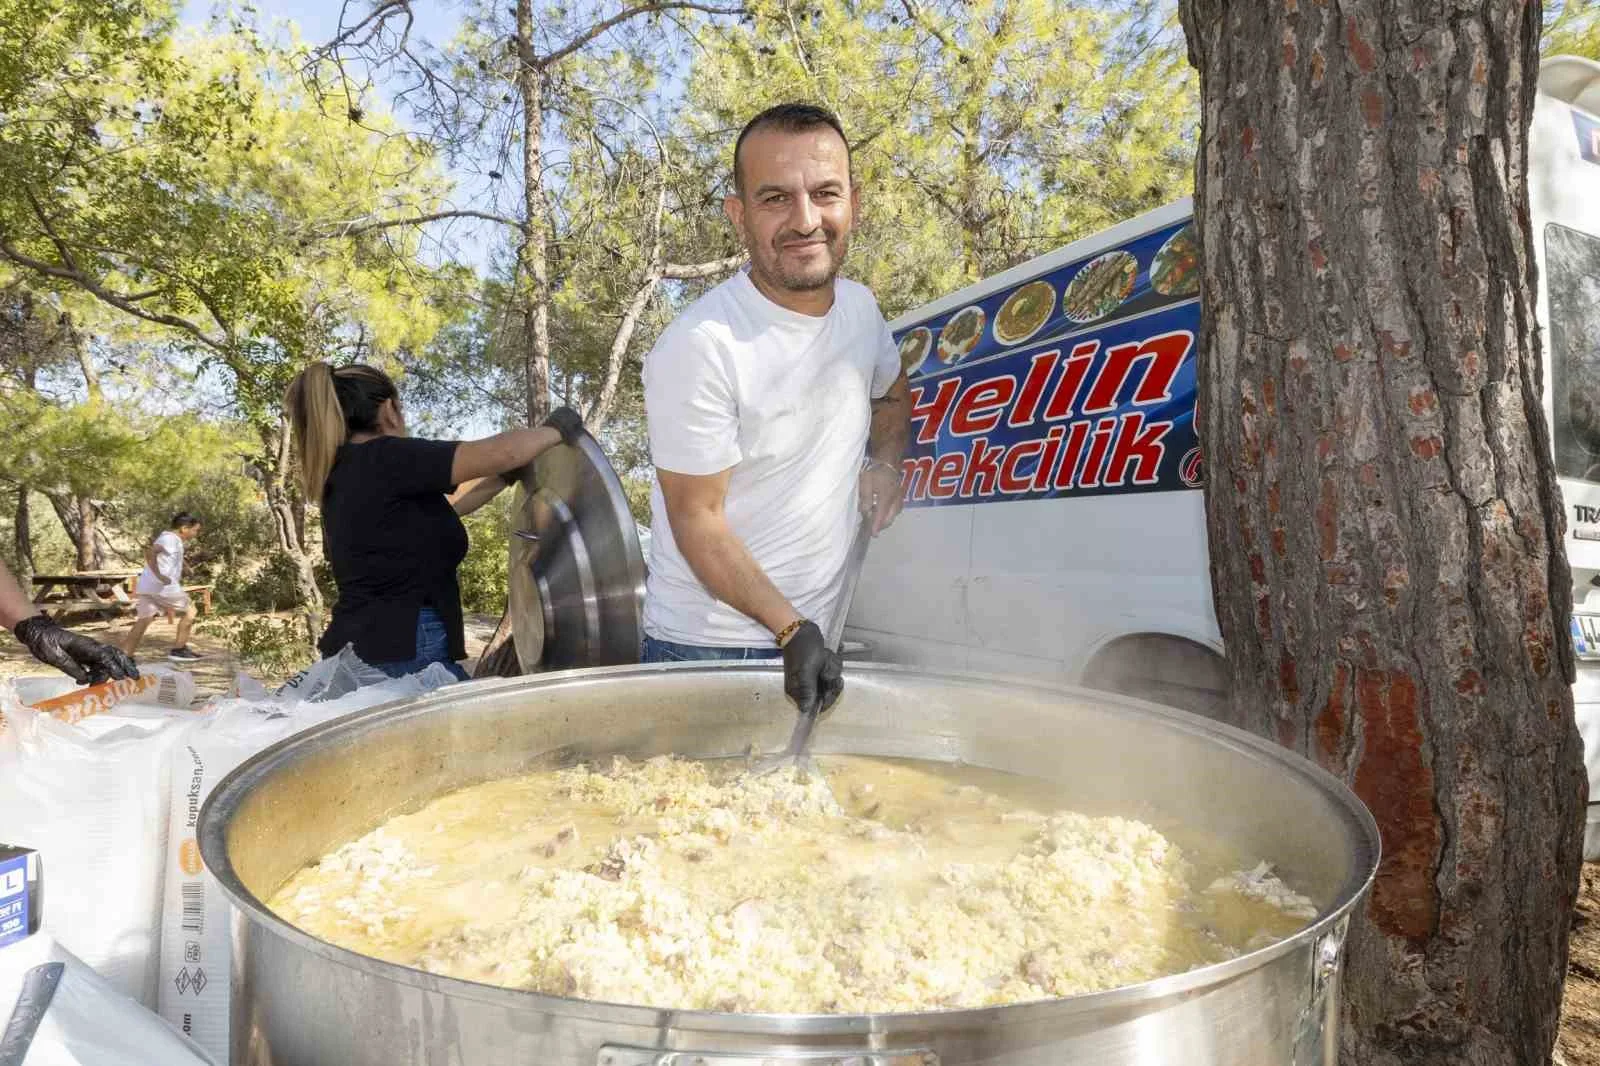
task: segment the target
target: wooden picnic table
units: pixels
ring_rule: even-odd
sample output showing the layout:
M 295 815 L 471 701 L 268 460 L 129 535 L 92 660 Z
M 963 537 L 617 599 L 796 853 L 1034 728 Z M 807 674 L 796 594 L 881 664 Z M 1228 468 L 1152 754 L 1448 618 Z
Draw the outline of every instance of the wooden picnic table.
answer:
M 98 611 L 118 612 L 133 603 L 132 594 L 140 571 L 88 571 L 69 574 L 37 574 L 31 580 L 35 587 L 34 604 L 49 612 Z M 200 613 L 211 614 L 213 585 L 208 584 L 183 585 L 183 590 L 197 600 Z
M 34 604 L 49 612 L 58 614 L 85 610 L 118 612 L 132 603 L 132 587 L 139 571 L 93 571 L 64 574 L 35 574 L 32 579 L 34 590 Z

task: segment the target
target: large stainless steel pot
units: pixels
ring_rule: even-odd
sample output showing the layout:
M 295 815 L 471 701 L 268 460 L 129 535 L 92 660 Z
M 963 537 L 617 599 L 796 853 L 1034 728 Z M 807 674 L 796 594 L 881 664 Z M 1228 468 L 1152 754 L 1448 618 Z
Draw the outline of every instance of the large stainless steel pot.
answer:
M 262 751 L 219 785 L 201 813 L 202 856 L 234 902 L 233 1062 L 275 1066 L 512 1066 L 1056 1066 L 1183 1063 L 1187 1066 L 1329 1066 L 1335 1060 L 1338 973 L 1348 917 L 1374 876 L 1378 850 L 1376 825 L 1360 803 L 1332 777 L 1268 743 L 1193 716 L 1099 693 L 871 665 L 852 667 L 844 699 L 816 731 L 815 750 L 968 762 L 1062 782 L 1082 809 L 1183 822 L 1275 864 L 1288 882 L 1317 900 L 1323 917 L 1297 937 L 1225 964 L 1110 992 L 994 1009 L 855 1016 L 749 1015 L 652 1009 L 559 998 L 489 987 L 381 962 L 323 943 L 275 918 L 261 903 L 300 867 L 389 818 L 459 785 L 609 754 L 719 756 L 781 747 L 793 720 L 778 670 L 737 663 L 595 669 L 475 683 L 336 720 Z

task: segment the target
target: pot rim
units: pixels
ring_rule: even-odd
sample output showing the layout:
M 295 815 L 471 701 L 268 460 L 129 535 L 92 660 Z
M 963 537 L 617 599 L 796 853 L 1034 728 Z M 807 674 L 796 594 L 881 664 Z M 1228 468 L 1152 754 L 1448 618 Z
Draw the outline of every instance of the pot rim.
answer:
M 904 1030 L 941 1031 L 991 1023 L 1010 1024 L 1112 1010 L 1162 999 L 1185 997 L 1228 982 L 1333 935 L 1343 938 L 1345 921 L 1373 884 L 1382 850 L 1374 816 L 1345 784 L 1313 762 L 1241 729 L 1186 712 L 1126 696 L 1062 684 L 981 673 L 933 670 L 881 663 L 853 663 L 851 674 L 890 677 L 899 674 L 956 683 L 1001 684 L 1015 689 L 1115 703 L 1124 708 L 1257 759 L 1263 759 L 1306 781 L 1334 801 L 1348 820 L 1358 845 L 1353 868 L 1366 871 L 1348 879 L 1327 911 L 1296 934 L 1236 958 L 1138 984 L 1091 993 L 988 1007 L 868 1014 L 748 1013 L 676 1009 L 549 995 L 441 975 L 371 957 L 324 941 L 281 919 L 243 885 L 231 863 L 224 832 L 238 806 L 258 784 L 331 735 L 349 735 L 387 727 L 393 719 L 424 715 L 442 705 L 458 703 L 465 690 L 461 684 L 351 712 L 282 739 L 245 760 L 217 784 L 200 810 L 196 832 L 203 861 L 241 918 L 327 961 L 371 977 L 519 1011 L 545 1013 L 629 1026 L 751 1035 L 846 1036 Z M 732 661 L 643 664 L 589 668 L 464 683 L 477 695 L 518 688 L 545 689 L 608 679 L 670 673 L 782 673 L 779 666 Z

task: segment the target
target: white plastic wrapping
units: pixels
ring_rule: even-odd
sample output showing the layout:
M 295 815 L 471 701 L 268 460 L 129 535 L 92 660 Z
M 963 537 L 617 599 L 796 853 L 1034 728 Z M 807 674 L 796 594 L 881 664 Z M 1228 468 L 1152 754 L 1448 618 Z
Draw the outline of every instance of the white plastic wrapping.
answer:
M 196 836 L 199 810 L 217 783 L 248 757 L 285 737 L 335 717 L 378 704 L 430 691 L 456 680 L 443 666 L 431 665 L 421 673 L 394 680 L 368 666 L 349 649 L 320 663 L 275 694 L 242 676 L 237 686 L 242 698 L 221 701 L 181 739 L 171 762 L 159 1014 L 222 1062 L 228 1060 L 229 1032 L 230 909 L 214 880 L 202 867 Z
M 157 1002 L 163 866 L 166 852 L 169 758 L 185 728 L 195 721 L 190 712 L 128 706 L 69 725 L 19 704 L 10 685 L 0 684 L 0 712 L 6 716 L 7 728 L 0 732 L 0 840 L 38 850 L 44 869 L 44 925 L 61 944 L 126 995 L 153 1009 Z
M 16 1003 L 28 971 L 39 965 L 59 961 L 66 969 L 23 1060 L 26 1066 L 216 1066 L 217 1062 L 173 1030 L 155 1014 L 120 993 L 117 988 L 49 936 L 45 932 L 0 950 L 0 1028 L 4 1027 Z

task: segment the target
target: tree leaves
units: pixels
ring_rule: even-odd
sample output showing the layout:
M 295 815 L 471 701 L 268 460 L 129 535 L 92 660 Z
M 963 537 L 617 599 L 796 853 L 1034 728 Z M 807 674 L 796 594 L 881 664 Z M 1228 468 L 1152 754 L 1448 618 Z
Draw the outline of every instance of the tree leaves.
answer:
M 709 138 L 725 144 L 746 119 L 766 105 L 789 99 L 820 101 L 840 114 L 851 138 L 866 217 L 848 271 L 871 286 L 891 315 L 1185 194 L 1189 189 L 1196 108 L 1193 82 L 1169 5 L 1117 8 L 1097 3 L 1038 0 L 935 0 L 909 8 L 896 0 L 807 5 L 808 20 L 766 0 L 755 30 L 717 32 L 690 75 L 691 122 Z
M 309 99 L 301 87 L 293 54 L 263 46 L 248 29 L 196 38 L 174 38 L 169 8 L 152 0 L 114 4 L 123 21 L 99 19 L 99 0 L 0 0 L 0 51 L 9 51 L 50 25 L 48 62 L 0 68 L 0 100 L 11 101 L 10 121 L 0 132 L 0 169 L 16 177 L 0 188 L 0 254 L 44 283 L 73 286 L 208 350 L 236 378 L 239 411 L 252 420 L 271 422 L 286 378 L 306 360 L 361 350 L 380 354 L 425 341 L 451 311 L 454 272 L 431 269 L 420 261 L 417 235 L 399 232 L 346 241 L 328 237 L 337 224 L 388 213 L 425 211 L 437 205 L 445 183 L 390 119 L 347 99 Z M 58 75 L 93 66 L 104 77 L 80 79 Z

